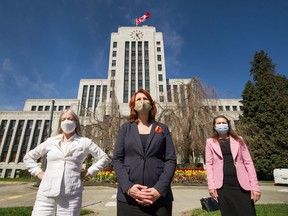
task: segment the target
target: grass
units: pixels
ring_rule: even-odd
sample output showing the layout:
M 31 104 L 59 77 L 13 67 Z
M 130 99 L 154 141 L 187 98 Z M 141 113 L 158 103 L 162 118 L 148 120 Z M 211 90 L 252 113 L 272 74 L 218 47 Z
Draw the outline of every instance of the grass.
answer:
M 32 212 L 33 207 L 31 206 L 29 207 L 14 207 L 0 208 L 0 215 L 3 216 L 30 216 Z M 80 215 L 87 215 L 93 213 L 95 213 L 91 210 L 85 209 L 81 209 Z
M 288 204 L 255 204 L 257 216 L 287 216 L 288 208 Z M 191 211 L 191 214 L 187 214 L 185 215 L 194 216 L 219 216 L 221 215 L 219 209 L 218 211 L 208 212 L 204 210 L 200 209 L 196 209 Z

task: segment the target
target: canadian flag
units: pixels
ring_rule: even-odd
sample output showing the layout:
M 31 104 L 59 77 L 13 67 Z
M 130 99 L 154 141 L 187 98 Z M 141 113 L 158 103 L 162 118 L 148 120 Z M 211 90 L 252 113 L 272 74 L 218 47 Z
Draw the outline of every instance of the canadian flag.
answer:
M 150 17 L 150 13 L 148 12 L 146 12 L 142 17 L 138 18 L 136 18 L 136 26 L 137 26 L 142 22 L 143 22 Z

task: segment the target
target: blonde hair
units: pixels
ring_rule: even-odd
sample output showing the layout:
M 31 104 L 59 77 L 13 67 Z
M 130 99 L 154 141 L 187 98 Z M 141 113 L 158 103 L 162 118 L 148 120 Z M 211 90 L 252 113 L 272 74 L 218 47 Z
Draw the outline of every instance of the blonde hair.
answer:
M 62 134 L 63 132 L 63 130 L 61 128 L 61 119 L 64 114 L 69 112 L 70 113 L 71 113 L 73 117 L 73 121 L 74 121 L 76 125 L 75 132 L 78 136 L 81 136 L 81 131 L 80 122 L 78 117 L 75 112 L 70 109 L 65 109 L 67 110 L 64 110 L 61 114 L 59 118 L 57 131 L 56 134 L 59 135 L 57 134 Z

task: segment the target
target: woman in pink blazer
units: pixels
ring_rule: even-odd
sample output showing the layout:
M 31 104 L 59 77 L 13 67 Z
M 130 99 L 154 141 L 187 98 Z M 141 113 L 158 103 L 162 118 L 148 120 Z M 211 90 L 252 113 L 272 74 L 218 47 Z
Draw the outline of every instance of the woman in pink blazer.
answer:
M 206 143 L 206 166 L 208 185 L 210 195 L 216 200 L 218 201 L 221 213 L 222 216 L 255 216 L 256 214 L 254 204 L 256 202 L 260 199 L 260 192 L 256 173 L 254 165 L 248 149 L 242 137 L 239 136 L 231 129 L 229 120 L 224 116 L 221 115 L 214 118 L 213 123 L 213 137 L 208 139 Z

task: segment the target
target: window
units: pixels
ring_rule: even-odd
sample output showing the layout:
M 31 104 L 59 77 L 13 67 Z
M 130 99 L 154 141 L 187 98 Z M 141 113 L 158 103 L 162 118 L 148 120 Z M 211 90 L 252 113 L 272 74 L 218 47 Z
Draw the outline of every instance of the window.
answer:
M 43 106 L 39 106 L 38 109 L 38 111 L 43 111 Z
M 116 53 L 118 52 L 114 51 L 113 52 L 112 57 L 116 57 Z
M 164 96 L 160 96 L 159 98 L 160 102 L 164 102 Z
M 63 106 L 59 106 L 58 109 L 58 111 L 63 111 L 64 107 Z
M 117 42 L 113 42 L 113 48 L 117 48 Z
M 159 45 L 160 45 L 160 41 L 157 41 L 156 44 Z
M 159 92 L 163 92 L 163 85 L 159 85 Z
M 50 110 L 50 106 L 45 106 L 45 111 L 49 111 Z
M 157 60 L 160 61 L 161 61 L 161 55 L 157 55 Z
M 172 102 L 171 88 L 171 85 L 167 85 L 167 96 L 168 102 Z
M 159 47 L 157 47 L 157 52 L 161 52 L 161 48 Z
M 230 111 L 230 106 L 225 106 L 226 111 Z
M 212 106 L 211 109 L 212 107 L 212 111 L 216 111 L 216 106 Z
M 31 111 L 36 111 L 36 106 L 32 106 L 31 109 Z
M 232 106 L 233 111 L 237 111 L 237 106 Z
M 115 80 L 111 80 L 110 86 L 113 88 L 114 86 L 115 88 Z
M 112 67 L 115 67 L 116 65 L 116 60 L 112 60 Z
M 116 71 L 115 70 L 111 70 L 111 76 L 114 77 L 116 73 Z
M 65 109 L 70 109 L 70 106 L 66 106 Z
M 161 81 L 163 81 L 163 75 L 161 74 L 158 75 L 158 80 Z
M 223 106 L 219 106 L 218 109 L 219 107 L 219 111 L 223 111 Z
M 243 109 L 244 111 L 243 106 L 238 107 L 240 108 L 240 111 L 243 111 Z
M 158 64 L 158 71 L 162 71 L 162 65 L 160 64 Z

